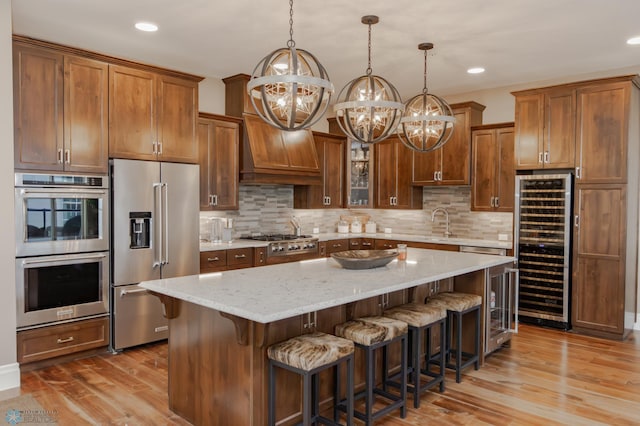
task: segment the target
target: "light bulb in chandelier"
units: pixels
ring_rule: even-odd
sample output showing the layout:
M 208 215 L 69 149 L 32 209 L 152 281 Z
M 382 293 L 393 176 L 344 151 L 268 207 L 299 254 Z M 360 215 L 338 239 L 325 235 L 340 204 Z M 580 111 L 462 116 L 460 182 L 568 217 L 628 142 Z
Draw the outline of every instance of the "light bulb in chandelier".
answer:
M 310 127 L 322 117 L 328 107 L 334 88 L 325 69 L 314 55 L 305 50 L 295 48 L 293 37 L 293 0 L 290 0 L 290 37 L 286 48 L 277 49 L 263 58 L 254 69 L 251 80 L 247 83 L 247 89 L 251 103 L 259 116 L 265 121 L 273 126 L 288 131 L 304 129 Z
M 424 85 L 422 93 L 411 98 L 405 105 L 405 110 L 399 126 L 399 133 L 401 141 L 408 147 L 417 152 L 429 152 L 440 148 L 448 141 L 452 134 L 455 118 L 448 103 L 438 96 L 429 93 L 427 86 L 427 51 L 433 48 L 433 43 L 422 43 L 417 47 L 424 52 Z
M 366 74 L 351 81 L 343 88 L 338 96 L 338 100 L 334 107 L 337 122 L 342 130 L 349 138 L 362 143 L 375 143 L 383 140 L 390 136 L 396 129 L 400 121 L 404 107 L 398 92 L 392 84 L 382 77 L 373 75 L 371 67 L 371 25 L 376 24 L 379 20 L 377 16 L 370 15 L 362 17 L 361 22 L 369 26 L 369 33 L 368 56 L 369 60 Z

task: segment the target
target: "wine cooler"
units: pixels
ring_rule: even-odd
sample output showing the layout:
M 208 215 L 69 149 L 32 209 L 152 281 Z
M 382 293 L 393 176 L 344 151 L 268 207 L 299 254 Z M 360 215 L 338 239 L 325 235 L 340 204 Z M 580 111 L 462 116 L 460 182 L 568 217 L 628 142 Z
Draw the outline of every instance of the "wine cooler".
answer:
M 518 315 L 520 321 L 566 329 L 570 328 L 569 320 L 570 288 L 572 174 L 561 175 L 536 175 L 516 176 L 516 204 L 514 212 L 515 224 L 515 248 L 520 273 Z

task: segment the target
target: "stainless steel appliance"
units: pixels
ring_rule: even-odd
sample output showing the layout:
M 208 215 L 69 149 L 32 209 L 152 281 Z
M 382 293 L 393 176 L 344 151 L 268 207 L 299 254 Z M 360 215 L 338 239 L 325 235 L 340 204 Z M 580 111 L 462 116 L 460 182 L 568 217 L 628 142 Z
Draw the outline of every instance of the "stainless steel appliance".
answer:
M 109 249 L 109 200 L 107 176 L 85 176 L 38 173 L 15 173 L 15 218 L 16 254 L 15 267 L 17 328 L 21 330 L 83 319 L 108 315 Z
M 521 321 L 535 323 L 565 329 L 570 328 L 570 280 L 572 181 L 572 174 L 555 174 L 553 175 L 529 175 L 516 177 L 516 204 L 514 212 L 515 222 L 515 247 L 520 273 L 519 300 L 519 316 Z
M 80 176 L 53 174 L 16 173 L 15 178 L 16 257 L 74 253 L 94 251 L 109 251 L 108 217 L 109 207 L 108 176 Z
M 162 313 L 162 306 L 158 299 L 137 285 L 140 281 L 199 274 L 199 171 L 197 165 L 114 159 L 110 162 L 112 197 L 112 242 L 111 349 L 115 351 L 168 337 L 168 324 Z
M 484 334 L 485 342 L 485 354 L 488 354 L 506 345 L 510 342 L 512 335 L 518 331 L 518 290 L 519 270 L 509 266 L 498 266 L 486 270 L 484 295 L 485 305 L 485 330 Z M 469 246 L 461 246 L 459 251 L 473 253 L 506 256 L 506 249 Z
M 21 330 L 86 318 L 108 315 L 108 290 L 109 256 L 108 252 L 85 253 L 35 257 L 17 258 L 15 264 L 17 312 L 17 328 Z
M 309 235 L 277 234 L 266 234 L 260 235 L 242 237 L 248 239 L 269 242 L 266 253 L 266 263 L 270 264 L 286 262 L 307 259 L 317 257 L 319 252 L 318 239 Z

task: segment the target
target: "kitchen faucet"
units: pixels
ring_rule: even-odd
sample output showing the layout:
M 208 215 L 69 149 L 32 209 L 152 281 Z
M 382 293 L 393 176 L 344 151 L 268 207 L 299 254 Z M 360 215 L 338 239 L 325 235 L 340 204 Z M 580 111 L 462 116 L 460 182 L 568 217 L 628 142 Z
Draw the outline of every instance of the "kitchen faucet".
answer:
M 431 220 L 433 222 L 435 221 L 435 217 L 437 212 L 441 212 L 444 213 L 446 222 L 446 229 L 444 233 L 445 238 L 450 238 L 451 234 L 449 230 L 449 223 L 450 225 L 449 219 L 449 215 L 447 210 L 443 208 L 439 207 L 435 209 L 434 209 L 432 213 Z

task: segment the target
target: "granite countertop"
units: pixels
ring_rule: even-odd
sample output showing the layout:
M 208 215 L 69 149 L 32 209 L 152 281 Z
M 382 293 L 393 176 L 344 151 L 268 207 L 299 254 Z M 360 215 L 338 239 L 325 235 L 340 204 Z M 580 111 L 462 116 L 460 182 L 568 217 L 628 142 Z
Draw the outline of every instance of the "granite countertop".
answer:
M 422 236 L 410 234 L 388 233 L 322 233 L 320 234 L 313 234 L 313 238 L 317 238 L 321 241 L 350 238 L 370 238 L 396 240 L 440 244 L 446 244 L 490 248 L 496 248 L 509 249 L 513 248 L 513 241 L 486 240 L 482 239 L 462 238 L 452 237 L 448 238 L 436 236 Z M 230 249 L 254 247 L 266 247 L 270 242 L 240 239 L 236 239 L 229 243 L 226 242 L 222 243 L 200 242 L 200 251 L 223 250 Z
M 409 248 L 406 262 L 395 260 L 383 267 L 365 270 L 349 270 L 341 268 L 333 258 L 324 258 L 260 267 L 142 282 L 139 286 L 155 292 L 261 323 L 267 323 L 411 287 L 430 282 L 513 262 L 513 257 Z

